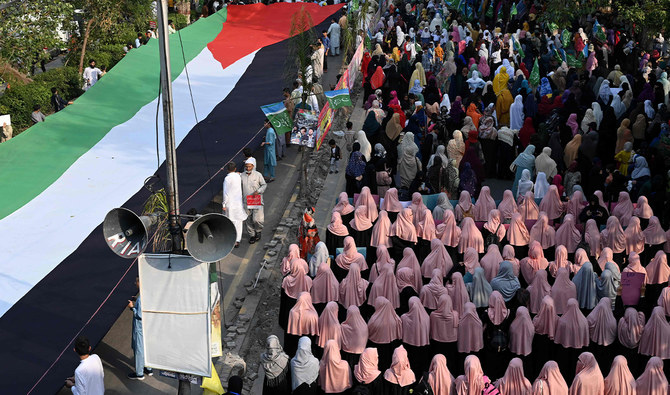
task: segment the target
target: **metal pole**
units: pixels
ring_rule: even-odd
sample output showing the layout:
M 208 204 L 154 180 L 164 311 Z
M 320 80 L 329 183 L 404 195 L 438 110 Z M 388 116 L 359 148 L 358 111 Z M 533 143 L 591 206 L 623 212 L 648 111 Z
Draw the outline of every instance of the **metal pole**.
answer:
M 182 238 L 179 217 L 179 203 L 174 125 L 172 88 L 171 81 L 170 53 L 169 48 L 167 16 L 167 0 L 160 0 L 157 4 L 158 8 L 157 13 L 158 24 L 157 28 L 160 56 L 161 96 L 162 100 L 166 156 L 167 186 L 167 201 L 169 212 L 169 228 L 172 240 L 172 252 L 177 252 L 182 250 Z
M 169 229 L 172 241 L 172 252 L 182 251 L 182 239 L 179 216 L 179 203 L 176 154 L 174 126 L 173 103 L 171 75 L 168 26 L 167 21 L 167 0 L 158 0 L 157 18 L 158 22 L 157 29 L 159 46 L 160 64 L 161 96 L 162 100 L 166 154 L 167 188 L 167 202 L 169 213 Z M 179 380 L 178 389 L 178 395 L 190 395 L 190 383 L 185 380 Z

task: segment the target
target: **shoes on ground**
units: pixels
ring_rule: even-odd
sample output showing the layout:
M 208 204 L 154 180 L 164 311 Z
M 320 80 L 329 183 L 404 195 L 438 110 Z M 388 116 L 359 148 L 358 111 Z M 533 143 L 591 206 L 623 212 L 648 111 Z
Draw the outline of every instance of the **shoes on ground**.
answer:
M 139 376 L 134 372 L 130 372 L 132 373 L 128 373 L 127 378 L 133 380 L 143 380 L 145 379 L 144 375 L 140 376 Z

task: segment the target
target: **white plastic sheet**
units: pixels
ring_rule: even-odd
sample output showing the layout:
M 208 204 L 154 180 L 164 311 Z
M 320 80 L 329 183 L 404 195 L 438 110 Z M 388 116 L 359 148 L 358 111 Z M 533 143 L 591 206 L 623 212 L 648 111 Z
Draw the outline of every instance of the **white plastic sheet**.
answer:
M 142 254 L 138 260 L 139 268 L 145 363 L 147 367 L 197 375 L 211 378 L 211 335 L 210 290 L 208 264 L 199 262 L 189 256 L 165 254 Z

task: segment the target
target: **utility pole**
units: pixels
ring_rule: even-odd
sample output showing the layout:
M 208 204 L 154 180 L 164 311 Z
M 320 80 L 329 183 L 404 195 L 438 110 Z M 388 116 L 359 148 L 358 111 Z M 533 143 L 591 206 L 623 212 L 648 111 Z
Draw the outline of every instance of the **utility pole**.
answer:
M 160 56 L 160 67 L 161 93 L 163 112 L 164 130 L 166 154 L 167 188 L 167 203 L 169 211 L 168 215 L 169 223 L 168 224 L 172 242 L 172 253 L 182 251 L 182 240 L 179 213 L 179 200 L 177 176 L 177 169 L 174 124 L 172 87 L 171 82 L 171 76 L 169 38 L 167 19 L 167 0 L 161 0 L 157 2 L 158 36 Z
M 167 198 L 169 227 L 172 243 L 171 253 L 181 252 L 182 248 L 182 239 L 179 212 L 179 202 L 174 123 L 170 60 L 169 37 L 167 18 L 167 0 L 158 0 L 157 4 L 158 36 L 160 60 L 160 72 L 161 92 L 164 126 L 164 133 L 166 152 L 167 190 Z M 191 385 L 189 381 L 180 379 L 178 386 L 178 395 L 191 395 Z

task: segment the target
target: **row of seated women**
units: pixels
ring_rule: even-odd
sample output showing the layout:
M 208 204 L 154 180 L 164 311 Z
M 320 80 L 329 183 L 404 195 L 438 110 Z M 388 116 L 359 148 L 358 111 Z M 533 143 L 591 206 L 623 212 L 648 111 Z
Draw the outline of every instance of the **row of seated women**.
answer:
M 399 318 L 395 316 L 388 300 L 378 297 L 378 312 L 366 324 L 355 305 L 349 308 L 347 319 L 341 324 L 336 323 L 335 312 L 326 307 L 323 315 L 314 323 L 315 311 L 304 310 L 301 314 L 301 324 L 311 325 L 318 335 L 306 334 L 300 337 L 295 350 L 283 350 L 278 338 L 272 334 L 267 341 L 267 351 L 261 357 L 265 373 L 263 394 L 358 394 L 391 395 L 415 393 L 440 395 L 498 393 L 507 395 L 618 394 L 668 394 L 669 389 L 662 357 L 641 358 L 635 355 L 619 355 L 613 350 L 613 359 L 604 358 L 602 352 L 605 347 L 595 343 L 588 347 L 580 346 L 591 336 L 592 341 L 611 341 L 617 329 L 606 297 L 587 319 L 580 313 L 574 298 L 569 301 L 570 310 L 552 324 L 546 309 L 531 322 L 527 308 L 520 305 L 510 326 L 510 347 L 515 357 L 504 359 L 482 352 L 482 325 L 473 303 L 467 301 L 457 334 L 458 350 L 451 350 L 438 342 L 415 347 L 436 330 L 448 332 L 452 323 L 438 309 L 428 317 L 417 298 L 412 298 L 410 312 Z M 552 331 L 554 337 L 570 344 L 570 348 L 558 353 L 535 339 L 538 326 Z M 619 322 L 619 339 L 630 340 L 635 333 L 628 323 Z M 656 332 L 648 337 L 643 334 L 640 343 L 640 350 L 649 343 L 666 341 Z M 387 347 L 380 337 L 390 337 L 400 332 L 404 333 L 402 343 L 393 340 Z M 654 311 L 652 320 L 661 320 L 667 324 L 661 307 Z M 391 322 L 385 322 L 383 315 L 390 316 Z M 642 331 L 654 330 L 647 324 Z M 390 347 L 393 355 L 385 356 Z M 446 294 L 441 299 L 450 300 Z M 458 316 L 454 310 L 450 316 Z M 296 356 L 289 360 L 288 354 Z

